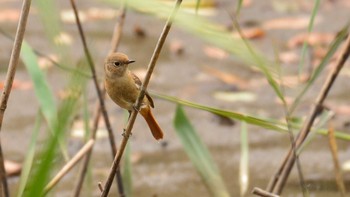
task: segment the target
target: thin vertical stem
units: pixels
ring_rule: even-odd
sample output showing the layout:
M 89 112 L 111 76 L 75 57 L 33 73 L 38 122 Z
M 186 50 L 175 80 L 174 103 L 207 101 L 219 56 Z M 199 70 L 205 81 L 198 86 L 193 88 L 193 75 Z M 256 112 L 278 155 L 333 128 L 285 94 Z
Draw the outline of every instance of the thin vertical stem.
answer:
M 101 114 L 103 114 L 105 122 L 106 127 L 109 135 L 109 139 L 111 147 L 112 157 L 117 153 L 116 145 L 115 144 L 113 132 L 108 117 L 107 112 L 104 106 L 105 91 L 103 83 L 100 88 L 96 79 L 96 75 L 93 70 L 93 76 L 97 92 L 99 97 L 99 102 L 95 105 L 97 105 L 97 109 L 94 118 L 91 139 L 95 139 L 96 137 L 98 127 Z M 113 52 L 117 50 L 120 42 L 123 27 L 126 14 L 125 1 L 127 0 L 123 0 L 120 9 L 120 15 L 114 29 L 114 32 L 112 40 L 111 48 L 109 53 Z M 86 154 L 84 159 L 83 164 L 74 194 L 75 197 L 80 196 L 81 189 L 87 172 L 89 163 L 93 149 L 92 147 Z M 76 16 L 76 19 L 81 37 L 83 42 L 85 52 L 87 56 L 91 58 L 90 54 L 86 45 L 85 37 L 82 29 L 77 11 L 74 1 L 75 0 L 71 0 L 72 6 Z M 116 173 L 116 177 L 119 194 L 119 196 L 124 197 L 125 195 L 123 184 L 119 168 Z
M 161 51 L 163 45 L 169 32 L 174 18 L 181 4 L 182 0 L 177 0 L 176 5 L 173 10 L 168 19 L 158 41 L 152 56 L 148 67 L 144 82 L 142 83 L 141 90 L 135 104 L 136 108 L 132 112 L 125 130 L 125 134 L 120 145 L 119 150 L 115 156 L 110 172 L 100 197 L 105 197 L 108 195 L 111 185 L 113 181 L 113 177 L 119 167 L 120 162 L 127 143 L 137 115 L 138 111 L 140 108 L 142 100 L 144 96 L 152 74 Z
M 21 47 L 25 32 L 28 17 L 30 9 L 31 4 L 31 0 L 24 0 L 22 6 L 21 14 L 18 25 L 13 48 L 12 50 L 8 68 L 4 86 L 4 89 L 0 99 L 0 131 L 1 131 L 4 114 L 7 107 L 7 103 L 10 95 L 13 82 L 15 76 L 16 70 L 18 64 Z M 4 163 L 4 159 L 1 144 L 1 136 L 0 139 L 0 177 L 1 181 L 0 188 L 0 194 L 6 197 L 10 196 L 9 195 L 9 191 L 6 177 L 6 173 Z

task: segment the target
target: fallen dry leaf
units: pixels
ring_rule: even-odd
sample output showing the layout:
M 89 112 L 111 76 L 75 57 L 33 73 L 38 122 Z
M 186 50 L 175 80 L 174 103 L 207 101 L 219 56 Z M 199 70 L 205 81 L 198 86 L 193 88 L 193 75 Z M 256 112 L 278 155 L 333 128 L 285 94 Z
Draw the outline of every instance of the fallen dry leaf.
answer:
M 73 39 L 68 33 L 64 32 L 60 32 L 54 39 L 55 44 L 62 45 L 71 45 L 73 41 Z
M 265 21 L 264 23 L 263 21 L 262 27 L 266 30 L 286 29 L 302 29 L 307 27 L 309 23 L 309 17 L 288 17 L 284 18 L 279 18 Z M 318 24 L 320 21 L 320 20 L 317 16 L 314 23 L 314 24 Z
M 294 100 L 293 98 L 286 96 L 284 96 L 284 99 L 287 105 L 287 106 L 291 106 Z M 280 98 L 278 97 L 276 97 L 275 100 L 276 103 L 279 104 L 283 105 L 283 104 Z
M 22 169 L 22 165 L 18 163 L 12 161 L 6 160 L 5 159 L 4 165 L 5 163 L 5 167 L 6 175 L 9 176 L 14 176 L 19 175 Z
M 279 53 L 279 60 L 282 62 L 280 63 L 290 64 L 295 63 L 299 61 L 299 54 L 298 54 L 294 51 L 285 51 L 287 52 L 283 52 Z
M 332 111 L 339 115 L 343 115 L 347 116 L 350 115 L 350 105 L 340 105 L 337 103 L 338 104 L 332 103 L 325 103 L 327 104 L 323 105 Z
M 309 45 L 313 46 L 320 45 L 327 45 L 332 42 L 335 36 L 333 33 L 327 33 L 314 32 L 310 33 L 301 33 L 291 38 L 287 43 L 287 47 L 292 48 L 296 48 L 294 47 L 300 46 L 306 41 Z
M 182 42 L 178 40 L 175 40 L 170 43 L 170 47 L 169 47 L 171 52 L 177 55 L 179 55 L 183 54 L 184 50 L 184 46 Z
M 227 52 L 222 49 L 216 47 L 206 46 L 205 48 L 204 46 L 204 50 L 203 48 L 205 54 L 209 57 L 216 59 L 223 60 L 221 59 L 225 59 L 230 55 Z
M 58 58 L 57 55 L 51 54 L 52 55 L 48 55 L 48 57 L 38 57 L 38 63 L 40 68 L 43 69 L 47 69 L 52 67 L 53 66 L 53 62 L 50 60 L 56 61 L 54 62 L 58 62 Z M 49 58 L 51 59 L 48 59 Z
M 90 9 L 86 10 L 86 15 L 88 20 L 102 20 L 111 19 L 117 16 L 118 14 L 118 13 L 115 9 L 109 8 L 88 8 Z
M 256 97 L 257 98 L 255 94 L 250 92 L 235 92 L 229 91 L 231 92 L 221 91 L 217 91 L 219 92 L 215 92 L 213 96 L 214 96 L 215 99 L 223 101 L 232 102 L 251 102 L 256 101 Z
M 82 22 L 92 21 L 101 20 L 111 19 L 117 16 L 118 14 L 118 12 L 113 9 L 109 8 L 90 8 L 86 10 L 79 10 L 78 13 L 81 23 Z M 70 10 L 65 10 L 61 11 L 61 18 L 63 22 L 70 23 L 75 23 L 75 18 L 73 10 L 69 9 Z
M 138 25 L 137 24 L 134 28 L 134 32 L 136 36 L 142 38 L 146 37 L 146 34 L 147 36 L 145 29 Z
M 19 20 L 20 12 L 18 9 L 3 9 L 1 10 L 0 11 L 0 22 L 17 22 Z
M 243 79 L 238 76 L 234 75 L 233 73 L 229 73 L 221 71 L 215 68 L 208 66 L 203 66 L 203 71 L 210 75 L 215 77 L 227 84 L 232 85 L 239 87 L 239 89 L 246 89 L 249 85 L 249 81 Z
M 282 83 L 282 85 L 287 87 L 292 88 L 297 86 L 301 84 L 299 83 L 304 83 L 309 79 L 309 75 L 305 73 L 301 74 L 300 76 L 294 75 L 287 76 L 283 76 L 282 81 L 278 79 L 275 80 L 280 84 Z
M 13 82 L 12 87 L 12 89 L 27 90 L 32 88 L 32 83 L 29 81 L 20 81 L 15 79 Z M 5 82 L 0 82 L 0 90 L 2 90 L 3 89 L 5 84 L 3 83 Z
M 243 38 L 250 39 L 255 39 L 260 38 L 265 36 L 265 32 L 262 28 L 256 27 L 250 27 L 248 28 L 243 28 L 241 29 Z M 234 38 L 241 38 L 240 34 L 238 32 L 234 32 L 233 35 Z

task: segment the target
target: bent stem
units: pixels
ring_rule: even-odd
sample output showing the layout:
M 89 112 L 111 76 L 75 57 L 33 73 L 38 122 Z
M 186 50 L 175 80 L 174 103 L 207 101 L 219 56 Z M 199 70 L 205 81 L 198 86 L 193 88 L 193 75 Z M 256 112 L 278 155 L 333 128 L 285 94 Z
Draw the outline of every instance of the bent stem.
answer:
M 117 151 L 115 143 L 113 132 L 108 118 L 106 118 L 107 114 L 103 104 L 101 104 L 101 99 L 96 105 L 97 110 L 96 111 L 93 123 L 92 133 L 90 139 L 95 140 L 101 114 L 103 112 L 105 123 L 109 136 L 110 143 L 112 152 L 112 156 L 113 158 Z M 125 1 L 127 0 L 124 0 L 120 8 L 120 15 L 117 23 L 116 23 L 113 35 L 111 48 L 109 54 L 117 50 L 121 39 L 122 31 L 126 14 Z M 74 196 L 79 196 L 81 191 L 81 190 L 85 177 L 87 171 L 93 148 L 93 146 L 86 154 L 84 159 L 82 168 L 78 179 L 76 188 L 75 189 Z M 120 171 L 119 172 L 119 168 L 116 173 L 116 178 L 119 192 L 119 196 L 123 197 L 125 194 Z M 106 92 L 102 83 L 100 88 L 103 102 L 105 97 Z M 99 87 L 97 83 L 95 83 L 97 91 L 99 91 Z M 78 16 L 76 13 L 77 21 L 79 20 Z
M 125 130 L 125 134 L 120 145 L 119 150 L 115 156 L 110 172 L 100 197 L 105 197 L 108 195 L 111 185 L 113 181 L 113 177 L 119 167 L 120 162 L 127 143 L 133 127 L 136 117 L 141 105 L 141 102 L 144 96 L 152 74 L 164 43 L 169 32 L 172 24 L 173 19 L 175 16 L 181 4 L 182 0 L 177 0 L 176 5 L 173 10 L 168 19 L 158 41 L 148 66 L 147 73 L 144 81 L 141 87 L 141 90 L 135 104 L 135 108 L 132 112 L 128 122 Z
M 91 70 L 94 84 L 96 89 L 102 114 L 104 118 L 105 124 L 109 135 L 109 139 L 112 151 L 112 155 L 114 156 L 117 152 L 115 140 L 111 125 L 108 116 L 104 101 L 104 94 L 99 85 L 97 77 L 95 68 L 92 57 L 87 45 L 85 35 L 81 24 L 76 5 L 75 4 L 74 0 L 70 0 L 72 8 L 73 9 L 77 25 L 79 32 L 80 37 L 82 41 L 84 52 Z M 119 191 L 121 196 L 125 196 L 123 190 L 121 186 L 122 182 L 122 179 L 120 173 L 117 173 L 116 176 L 118 186 L 121 190 Z M 96 115 L 96 119 L 99 119 L 99 115 Z
M 315 104 L 310 111 L 308 117 L 295 141 L 296 149 L 300 147 L 308 135 L 313 124 L 316 118 L 318 113 L 322 110 L 324 101 L 325 100 L 341 69 L 343 68 L 344 64 L 350 53 L 350 37 L 349 35 L 346 41 L 345 46 L 338 59 L 336 65 L 333 70 L 329 75 L 322 88 L 316 100 Z M 282 164 L 279 169 L 280 175 L 275 175 L 275 177 L 278 177 L 274 184 L 269 188 L 269 192 L 274 192 L 272 193 L 280 194 L 284 187 L 296 159 L 294 154 L 291 154 L 292 150 L 290 149 L 288 152 L 286 159 Z
M 1 94 L 0 103 L 0 131 L 1 131 L 4 114 L 7 107 L 7 103 L 10 95 L 13 82 L 16 73 L 16 69 L 18 64 L 22 43 L 24 37 L 28 16 L 30 9 L 31 4 L 31 0 L 23 0 L 22 8 L 18 26 L 17 25 L 17 30 L 15 38 L 14 45 L 12 50 L 10 59 L 7 73 L 5 81 L 3 93 Z M 0 177 L 1 181 L 0 188 L 0 195 L 7 197 L 9 196 L 9 191 L 6 177 L 6 173 L 4 163 L 4 159 L 1 145 L 0 141 Z

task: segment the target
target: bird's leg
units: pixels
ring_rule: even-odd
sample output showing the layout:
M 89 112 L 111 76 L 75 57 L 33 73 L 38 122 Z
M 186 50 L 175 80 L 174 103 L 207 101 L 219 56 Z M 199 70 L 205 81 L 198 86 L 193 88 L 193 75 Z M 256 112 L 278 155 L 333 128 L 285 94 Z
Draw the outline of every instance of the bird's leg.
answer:
M 126 137 L 126 128 L 123 128 L 123 131 L 122 136 L 125 137 Z M 128 120 L 129 121 L 132 111 L 128 110 L 129 113 Z M 131 134 L 127 137 L 132 136 L 132 133 L 129 133 Z

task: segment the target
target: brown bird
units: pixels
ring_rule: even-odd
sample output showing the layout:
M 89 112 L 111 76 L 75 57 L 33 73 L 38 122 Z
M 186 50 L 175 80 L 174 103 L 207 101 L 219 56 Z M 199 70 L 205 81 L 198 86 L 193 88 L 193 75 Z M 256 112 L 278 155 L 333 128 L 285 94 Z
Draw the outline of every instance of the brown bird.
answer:
M 136 61 L 129 60 L 128 56 L 122 53 L 112 53 L 106 58 L 104 66 L 105 72 L 105 87 L 107 92 L 110 97 L 116 104 L 125 109 L 129 111 L 129 116 L 134 108 L 134 105 L 140 92 L 140 90 L 142 83 L 138 77 L 127 68 L 129 64 Z M 163 138 L 163 133 L 159 125 L 155 119 L 151 111 L 151 107 L 154 108 L 154 103 L 147 91 L 144 97 L 139 111 L 146 121 L 151 131 L 154 138 L 158 140 Z

